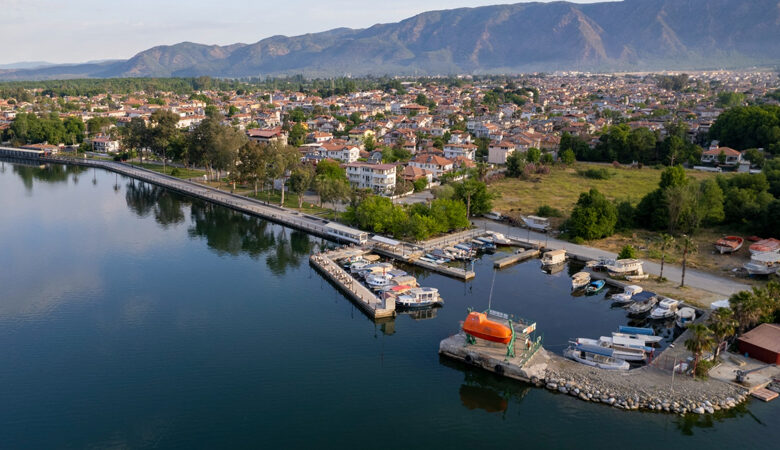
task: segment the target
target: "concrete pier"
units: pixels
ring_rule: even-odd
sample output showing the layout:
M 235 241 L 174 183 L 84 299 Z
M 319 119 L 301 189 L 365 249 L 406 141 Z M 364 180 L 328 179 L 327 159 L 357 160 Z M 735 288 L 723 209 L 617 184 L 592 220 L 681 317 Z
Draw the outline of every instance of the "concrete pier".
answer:
M 333 252 L 314 254 L 310 256 L 310 263 L 339 288 L 372 319 L 377 319 L 395 316 L 395 301 L 391 299 L 383 299 L 378 297 L 338 265 L 334 260 L 340 258 L 365 253 L 365 250 L 347 247 L 346 249 L 340 249 Z
M 524 349 L 521 342 L 516 342 L 516 357 L 506 358 L 506 346 L 482 340 L 478 340 L 477 344 L 467 344 L 466 335 L 462 332 L 451 336 L 440 342 L 439 354 L 458 360 L 466 364 L 473 365 L 506 377 L 527 382 L 544 377 L 548 362 L 550 358 L 546 351 L 541 346 Z
M 529 250 L 522 251 L 500 259 L 494 262 L 494 267 L 500 269 L 516 263 L 539 255 L 539 250 L 531 249 L 527 249 Z

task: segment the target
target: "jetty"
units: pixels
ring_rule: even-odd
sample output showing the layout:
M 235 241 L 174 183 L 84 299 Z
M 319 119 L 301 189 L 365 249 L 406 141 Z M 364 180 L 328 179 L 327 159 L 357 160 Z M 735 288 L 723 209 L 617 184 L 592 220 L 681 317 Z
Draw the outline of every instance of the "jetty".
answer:
M 372 319 L 379 319 L 396 316 L 394 298 L 380 298 L 359 282 L 335 262 L 336 259 L 365 254 L 364 248 L 346 247 L 329 252 L 314 254 L 310 256 L 310 263 L 330 281 L 343 292 L 365 313 Z
M 527 249 L 497 260 L 494 263 L 494 267 L 500 269 L 524 260 L 538 256 L 540 252 L 538 249 Z

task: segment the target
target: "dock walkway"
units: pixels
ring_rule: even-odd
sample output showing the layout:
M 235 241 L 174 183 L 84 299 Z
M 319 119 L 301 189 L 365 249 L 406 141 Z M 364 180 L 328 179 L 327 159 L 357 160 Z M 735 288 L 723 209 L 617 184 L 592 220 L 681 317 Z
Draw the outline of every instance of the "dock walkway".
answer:
M 324 220 L 272 205 L 253 199 L 214 188 L 124 163 L 120 162 L 86 159 L 41 158 L 40 162 L 49 162 L 99 168 L 163 187 L 171 190 L 230 208 L 234 210 L 275 222 L 289 227 L 299 229 L 323 237 L 329 237 L 325 225 L 330 222 Z

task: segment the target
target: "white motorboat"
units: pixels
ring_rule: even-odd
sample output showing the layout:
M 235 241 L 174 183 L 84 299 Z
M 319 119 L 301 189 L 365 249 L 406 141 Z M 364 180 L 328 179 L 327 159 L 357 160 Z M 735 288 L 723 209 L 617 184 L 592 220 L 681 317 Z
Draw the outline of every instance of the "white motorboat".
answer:
M 645 346 L 648 343 L 655 343 L 659 342 L 664 338 L 661 336 L 656 336 L 654 330 L 651 328 L 624 326 L 619 326 L 618 331 L 616 332 L 612 332 L 612 337 L 621 337 L 634 340 L 638 342 L 643 342 Z
M 609 272 L 610 276 L 615 277 L 638 276 L 643 275 L 643 262 L 637 259 L 618 259 L 618 260 L 606 262 L 603 267 Z
M 439 297 L 438 289 L 429 287 L 422 287 L 418 288 L 412 288 L 396 298 L 396 304 L 402 307 L 411 308 L 419 308 L 431 306 L 435 304 L 443 303 L 440 296 Z
M 583 345 L 576 345 L 569 348 L 564 352 L 564 356 L 580 363 L 595 367 L 608 370 L 627 370 L 631 367 L 628 362 L 613 356 L 613 350 L 599 346 Z
M 550 224 L 549 219 L 531 215 L 532 216 L 520 216 L 527 227 L 533 230 L 542 232 L 546 232 L 550 229 Z
M 644 289 L 640 286 L 634 285 L 629 285 L 624 287 L 624 292 L 612 295 L 611 298 L 615 303 L 621 303 L 623 304 L 632 302 L 634 295 L 641 293 Z
M 553 250 L 545 252 L 541 260 L 543 266 L 550 266 L 554 265 L 563 264 L 566 260 L 566 251 L 561 249 L 557 250 Z
M 364 268 L 370 264 L 369 262 L 365 261 L 356 261 L 352 263 L 351 263 L 349 267 L 350 271 L 352 274 L 356 274 L 363 270 Z
M 666 319 L 674 317 L 680 303 L 678 300 L 671 299 L 667 298 L 659 302 L 655 308 L 651 311 L 650 318 L 657 320 Z
M 371 274 L 366 277 L 366 283 L 370 287 L 374 289 L 380 289 L 389 285 L 393 275 L 387 274 Z
M 635 301 L 628 309 L 628 316 L 641 316 L 651 311 L 655 306 L 658 302 L 657 297 L 652 297 L 645 300 L 640 301 L 635 299 Z
M 589 272 L 577 272 L 572 277 L 572 290 L 580 289 L 586 287 L 590 283 L 591 279 Z
M 777 272 L 780 267 L 780 253 L 768 252 L 764 253 L 752 253 L 750 262 L 744 264 L 743 266 L 750 275 L 769 275 Z
M 603 337 L 599 339 L 579 338 L 574 342 L 578 345 L 582 345 L 597 346 L 612 350 L 612 356 L 627 361 L 644 361 L 647 355 L 643 348 L 627 347 L 613 344 L 612 338 L 608 337 Z
M 696 316 L 696 311 L 692 308 L 688 307 L 684 307 L 677 310 L 675 314 L 675 323 L 679 328 L 684 329 L 691 323 L 695 320 Z
M 488 231 L 488 234 L 492 235 L 492 239 L 495 244 L 498 245 L 504 246 L 508 246 L 512 244 L 512 241 L 507 238 L 501 233 L 490 231 Z

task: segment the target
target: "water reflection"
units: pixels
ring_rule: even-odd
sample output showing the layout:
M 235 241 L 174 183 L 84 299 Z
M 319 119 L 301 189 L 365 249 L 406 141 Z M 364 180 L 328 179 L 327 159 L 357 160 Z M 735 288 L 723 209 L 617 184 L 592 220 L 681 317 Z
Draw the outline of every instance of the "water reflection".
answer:
M 692 413 L 681 416 L 679 416 L 675 422 L 676 427 L 685 435 L 690 436 L 694 435 L 694 429 L 698 428 L 707 429 L 713 428 L 716 423 L 720 423 L 732 418 L 742 417 L 747 414 L 759 424 L 764 425 L 762 421 L 748 410 L 744 402 L 736 407 L 728 410 L 717 411 L 712 414 L 694 414 Z
M 498 376 L 494 374 L 444 357 L 440 357 L 440 364 L 464 372 L 464 380 L 458 391 L 461 403 L 465 408 L 471 410 L 480 409 L 489 413 L 500 413 L 505 418 L 511 404 L 519 404 L 532 388 L 529 384 Z
M 25 187 L 28 192 L 32 191 L 34 181 L 42 181 L 48 183 L 67 183 L 72 175 L 73 183 L 78 183 L 78 175 L 87 169 L 79 166 L 69 166 L 57 164 L 52 164 L 44 165 L 31 163 L 15 162 L 12 166 L 13 173 L 17 174 L 21 179 Z

